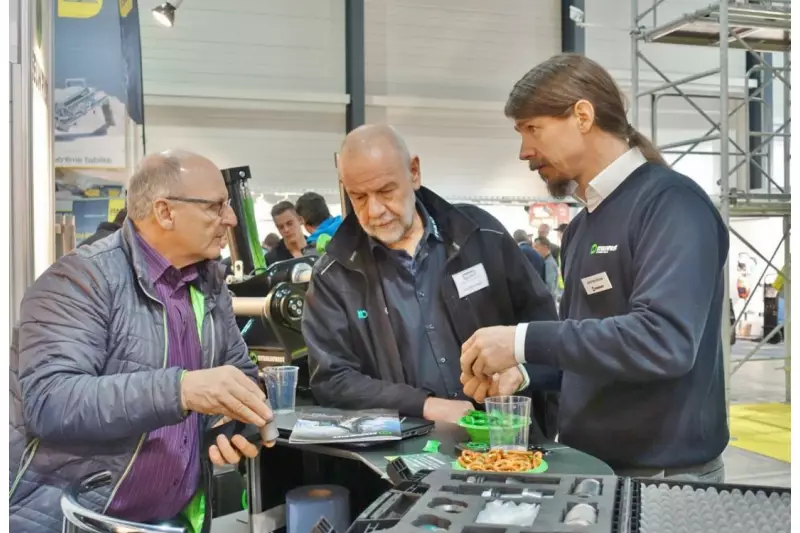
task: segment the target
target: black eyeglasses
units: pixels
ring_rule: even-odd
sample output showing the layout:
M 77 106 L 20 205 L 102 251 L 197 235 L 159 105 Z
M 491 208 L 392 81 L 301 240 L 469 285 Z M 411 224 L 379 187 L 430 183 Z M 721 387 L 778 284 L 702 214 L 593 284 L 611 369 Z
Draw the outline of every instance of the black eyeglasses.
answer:
M 214 213 L 219 217 L 222 217 L 227 207 L 231 207 L 231 199 L 221 200 L 223 201 L 188 197 L 182 197 L 170 196 L 165 198 L 168 200 L 209 206 L 210 211 Z

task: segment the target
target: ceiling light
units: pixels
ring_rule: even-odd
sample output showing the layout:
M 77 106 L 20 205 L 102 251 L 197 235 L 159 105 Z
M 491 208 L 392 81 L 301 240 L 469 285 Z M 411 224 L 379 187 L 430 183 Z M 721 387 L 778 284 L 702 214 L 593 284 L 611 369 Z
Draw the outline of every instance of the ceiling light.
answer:
M 181 4 L 183 0 L 169 0 L 152 9 L 153 16 L 157 22 L 166 27 L 172 27 L 174 24 L 175 12 Z

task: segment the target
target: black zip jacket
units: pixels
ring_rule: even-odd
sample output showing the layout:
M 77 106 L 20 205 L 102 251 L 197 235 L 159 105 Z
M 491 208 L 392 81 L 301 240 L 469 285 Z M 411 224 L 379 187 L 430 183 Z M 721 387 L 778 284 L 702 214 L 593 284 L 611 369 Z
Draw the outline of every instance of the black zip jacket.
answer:
M 406 381 L 375 264 L 371 255 L 368 238 L 353 214 L 344 221 L 315 267 L 306 300 L 302 329 L 309 351 L 310 383 L 314 396 L 323 405 L 349 409 L 378 408 L 398 409 L 403 416 L 422 416 L 427 393 Z M 437 225 L 447 249 L 446 279 L 438 296 L 444 299 L 450 322 L 462 344 L 480 327 L 558 319 L 555 306 L 543 282 L 500 222 L 483 210 L 469 205 L 453 206 L 429 190 L 421 188 L 417 195 Z M 547 439 L 554 437 L 558 402 L 555 394 L 534 390 L 523 394 L 532 394 L 532 414 Z M 490 286 L 460 299 L 452 275 L 481 263 L 485 267 Z M 554 371 L 549 368 L 527 365 L 530 374 Z

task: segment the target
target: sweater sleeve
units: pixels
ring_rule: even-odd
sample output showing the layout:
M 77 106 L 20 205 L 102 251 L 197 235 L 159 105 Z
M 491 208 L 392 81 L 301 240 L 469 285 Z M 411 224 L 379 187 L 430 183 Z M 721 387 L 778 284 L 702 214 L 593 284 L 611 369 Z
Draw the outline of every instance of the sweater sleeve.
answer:
M 722 289 L 722 273 L 729 247 L 728 235 L 713 206 L 696 192 L 684 186 L 675 185 L 663 192 L 643 211 L 636 228 L 632 228 L 634 250 L 631 270 L 633 278 L 629 314 L 599 319 L 568 319 L 561 322 L 533 322 L 528 324 L 525 339 L 525 359 L 530 363 L 553 365 L 577 374 L 601 375 L 619 381 L 640 382 L 678 377 L 690 371 L 694 364 L 698 346 L 707 324 L 708 315 L 716 292 Z

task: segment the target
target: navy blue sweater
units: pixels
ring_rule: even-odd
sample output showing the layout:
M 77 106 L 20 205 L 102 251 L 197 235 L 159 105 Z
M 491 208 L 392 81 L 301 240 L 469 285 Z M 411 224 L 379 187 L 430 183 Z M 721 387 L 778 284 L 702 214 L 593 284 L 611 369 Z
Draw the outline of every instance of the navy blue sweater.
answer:
M 725 404 L 721 333 L 721 316 L 723 301 L 723 271 L 729 247 L 728 231 L 712 202 L 701 188 L 690 179 L 667 168 L 649 163 L 639 167 L 590 214 L 585 209 L 571 222 L 563 237 L 562 260 L 565 276 L 565 290 L 561 304 L 562 321 L 529 323 L 524 344 L 527 362 L 563 368 L 559 429 L 561 442 L 594 455 L 615 468 L 662 468 L 700 465 L 719 456 L 729 441 Z M 583 280 L 606 273 L 611 287 L 588 294 Z M 609 284 L 594 281 L 594 290 Z

